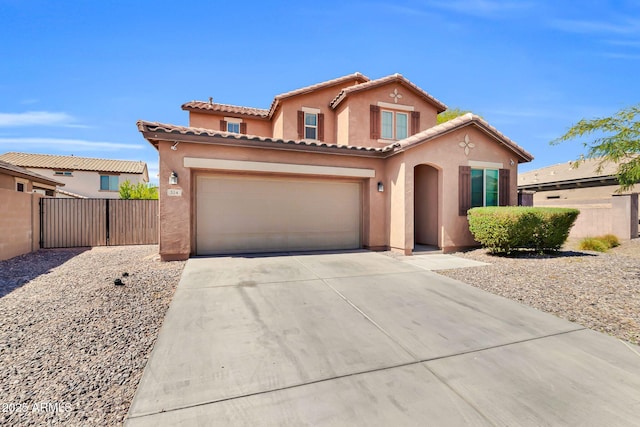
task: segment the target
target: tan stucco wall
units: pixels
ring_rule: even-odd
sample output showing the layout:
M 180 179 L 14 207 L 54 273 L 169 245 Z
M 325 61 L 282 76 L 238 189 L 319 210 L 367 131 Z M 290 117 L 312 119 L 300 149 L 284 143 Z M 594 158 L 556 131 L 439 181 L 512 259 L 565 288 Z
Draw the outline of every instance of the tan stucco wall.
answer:
M 15 185 L 15 178 L 12 176 L 0 173 L 0 189 L 15 190 L 16 186 Z
M 5 189 L 0 189 L 0 261 L 37 250 L 39 246 L 39 201 L 41 196 L 37 194 L 23 193 Z
M 355 93 L 344 99 L 338 109 L 341 113 L 342 103 L 349 106 L 350 111 L 348 122 L 348 144 L 362 146 L 381 147 L 393 142 L 392 140 L 385 140 L 381 142 L 370 138 L 370 105 L 376 105 L 379 101 L 387 103 L 394 104 L 394 100 L 389 96 L 396 88 L 402 96 L 396 105 L 411 106 L 421 114 L 419 131 L 423 131 L 436 125 L 437 117 L 437 111 L 435 107 L 399 83 L 393 82 L 373 89 Z M 408 131 L 411 132 L 411 123 L 410 112 L 409 116 Z M 380 108 L 388 110 L 390 108 L 382 107 Z
M 108 198 L 119 199 L 119 191 L 100 191 L 100 177 L 103 173 L 91 171 L 73 171 L 73 177 L 54 175 L 54 170 L 50 169 L 32 168 L 26 168 L 43 176 L 48 177 L 66 185 L 62 188 L 66 191 L 74 193 L 91 198 Z M 144 182 L 142 174 L 128 174 L 122 173 L 117 175 L 119 176 L 119 185 L 128 179 L 132 184 L 136 184 L 140 182 Z M 103 174 L 108 175 L 108 173 Z
M 517 201 L 516 179 L 517 175 L 517 159 L 510 151 L 474 126 L 469 126 L 424 143 L 389 159 L 387 166 L 387 172 L 390 182 L 391 193 L 389 201 L 390 235 L 390 248 L 409 253 L 414 246 L 414 170 L 417 165 L 428 164 L 439 170 L 439 182 L 438 203 L 439 209 L 438 246 L 447 251 L 477 244 L 470 233 L 466 216 L 459 216 L 458 196 L 459 166 L 468 166 L 472 162 L 480 162 L 499 163 L 504 168 L 511 170 L 511 189 L 510 202 L 515 205 Z M 466 134 L 475 146 L 467 156 L 459 144 L 464 138 Z M 513 158 L 514 165 L 509 164 Z

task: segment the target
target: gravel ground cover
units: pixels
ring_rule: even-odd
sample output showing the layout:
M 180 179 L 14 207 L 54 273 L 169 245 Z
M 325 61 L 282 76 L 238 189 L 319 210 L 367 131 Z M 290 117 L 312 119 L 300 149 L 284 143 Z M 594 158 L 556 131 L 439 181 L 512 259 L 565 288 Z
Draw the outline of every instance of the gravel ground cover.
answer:
M 0 385 L 0 425 L 122 425 L 132 399 L 184 266 L 184 262 L 163 263 L 159 259 L 157 246 L 125 246 L 72 249 L 44 250 L 0 262 Z M 113 285 L 115 278 L 121 278 L 124 286 Z
M 438 273 L 577 323 L 597 331 L 603 332 L 636 344 L 640 343 L 640 239 L 633 239 L 605 253 L 576 250 L 577 242 L 571 241 L 557 255 L 538 255 L 532 254 L 510 257 L 489 255 L 486 250 L 482 249 L 459 253 L 454 255 L 492 264 L 488 266 L 438 271 Z

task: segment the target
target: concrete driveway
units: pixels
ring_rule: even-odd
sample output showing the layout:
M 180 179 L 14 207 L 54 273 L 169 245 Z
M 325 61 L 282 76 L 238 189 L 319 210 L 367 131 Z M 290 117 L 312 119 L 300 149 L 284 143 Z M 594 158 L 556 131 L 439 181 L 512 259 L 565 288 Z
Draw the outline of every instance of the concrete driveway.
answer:
M 399 260 L 375 253 L 362 251 L 336 254 L 301 254 L 285 256 L 197 258 L 189 259 L 129 412 L 128 426 L 189 425 L 536 425 L 638 425 L 640 421 L 640 352 L 620 341 L 428 271 L 435 261 L 440 267 L 465 265 L 461 258 L 427 255 Z

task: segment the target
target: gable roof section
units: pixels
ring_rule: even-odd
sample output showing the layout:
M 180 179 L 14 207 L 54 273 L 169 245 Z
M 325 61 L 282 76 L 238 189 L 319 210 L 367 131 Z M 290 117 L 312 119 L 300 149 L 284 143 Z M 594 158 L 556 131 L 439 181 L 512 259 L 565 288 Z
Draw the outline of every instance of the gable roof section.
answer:
M 209 102 L 197 101 L 193 101 L 185 103 L 180 107 L 184 110 L 198 112 L 226 113 L 265 119 L 269 117 L 269 110 L 256 108 L 239 106 Z
M 38 174 L 8 162 L 0 160 L 0 173 L 4 173 L 8 175 L 31 180 L 31 181 L 48 185 L 55 186 L 64 186 L 65 184 L 60 182 Z
M 518 187 L 524 189 L 529 189 L 549 187 L 556 187 L 560 185 L 579 184 L 592 183 L 596 185 L 613 185 L 617 184 L 617 180 L 616 175 L 618 166 L 611 162 L 603 163 L 601 172 L 596 171 L 602 159 L 585 159 L 578 167 L 574 167 L 574 162 L 571 161 L 564 163 L 557 164 L 518 174 Z
M 518 156 L 518 162 L 523 163 L 533 160 L 533 156 L 509 138 L 500 132 L 479 116 L 468 113 L 448 121 L 411 136 L 403 140 L 399 141 L 399 147 L 394 150 L 394 152 L 401 152 L 410 149 L 415 146 L 443 135 L 460 129 L 470 125 L 474 125 L 484 132 L 498 141 Z
M 342 89 L 338 95 L 331 101 L 330 106 L 334 109 L 346 98 L 350 95 L 356 93 L 388 84 L 396 82 L 406 87 L 421 97 L 430 104 L 434 105 L 439 113 L 446 110 L 447 106 L 410 81 L 400 74 L 395 74 L 378 79 L 369 81 Z
M 147 167 L 146 163 L 141 161 L 116 160 L 108 159 L 90 158 L 71 156 L 10 152 L 0 155 L 0 160 L 11 163 L 18 166 L 30 168 L 56 169 L 65 170 L 77 170 L 121 173 L 145 174 Z
M 169 141 L 175 143 L 183 142 L 216 144 L 248 147 L 321 152 L 332 154 L 354 155 L 378 157 L 390 152 L 396 147 L 397 143 L 392 144 L 379 148 L 339 145 L 307 140 L 288 140 L 233 133 L 200 128 L 180 126 L 155 122 L 150 122 L 139 120 L 137 124 L 139 130 L 148 141 L 158 149 L 158 141 Z

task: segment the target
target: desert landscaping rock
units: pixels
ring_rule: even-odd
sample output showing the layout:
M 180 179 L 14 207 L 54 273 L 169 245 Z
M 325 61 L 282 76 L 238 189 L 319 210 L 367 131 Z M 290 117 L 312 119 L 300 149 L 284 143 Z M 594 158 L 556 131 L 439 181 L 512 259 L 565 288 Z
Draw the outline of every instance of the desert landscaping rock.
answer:
M 181 275 L 185 262 L 160 263 L 156 246 L 130 246 L 45 250 L 0 262 L 0 382 L 3 388 L 0 397 L 0 425 L 119 425 L 123 423 L 166 312 Z M 503 257 L 489 256 L 485 250 L 476 250 L 455 255 L 488 263 L 488 266 L 446 270 L 439 273 L 634 343 L 640 342 L 640 238 L 604 254 L 580 251 L 570 247 L 557 255 L 545 256 Z M 125 286 L 114 286 L 115 278 L 120 278 Z
M 565 249 L 554 255 L 534 255 L 509 257 L 489 255 L 486 250 L 480 249 L 454 255 L 492 264 L 488 266 L 442 271 L 438 273 L 464 282 L 487 291 L 519 302 L 577 323 L 597 331 L 603 332 L 636 344 L 640 343 L 640 239 L 633 239 L 606 253 L 582 251 L 576 249 L 576 242 L 569 242 Z
M 136 388 L 184 266 L 184 262 L 162 263 L 159 259 L 157 245 L 45 250 L 0 262 L 0 343 L 1 425 L 122 425 Z M 129 275 L 123 278 L 124 286 L 114 286 L 114 278 L 119 278 L 125 270 Z

